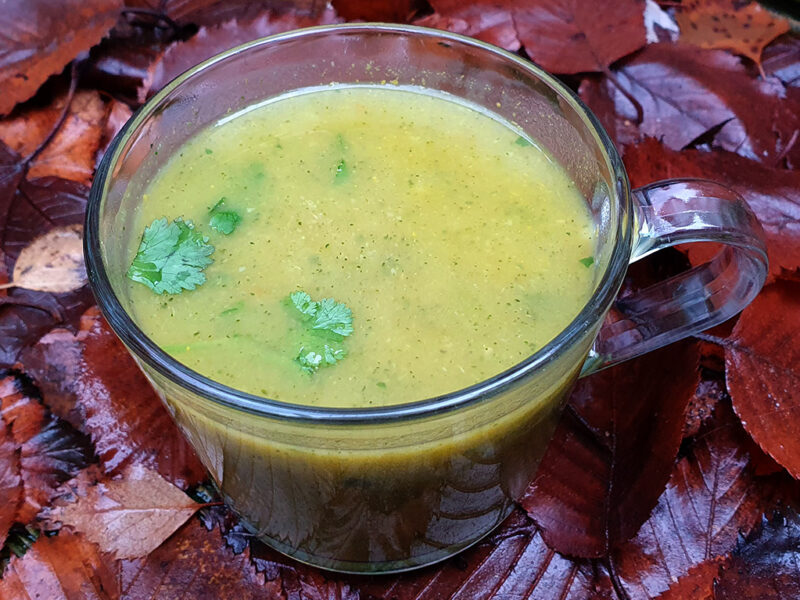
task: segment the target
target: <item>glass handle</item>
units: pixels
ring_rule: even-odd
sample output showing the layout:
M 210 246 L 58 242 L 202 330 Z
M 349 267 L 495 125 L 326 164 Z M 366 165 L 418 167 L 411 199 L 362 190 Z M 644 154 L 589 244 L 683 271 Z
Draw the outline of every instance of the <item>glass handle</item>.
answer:
M 634 237 L 631 263 L 660 249 L 679 244 L 695 242 L 715 242 L 725 245 L 711 261 L 622 298 L 617 299 L 602 326 L 582 370 L 583 375 L 620 363 L 719 324 L 738 313 L 750 303 L 759 292 L 766 278 L 768 263 L 763 230 L 755 215 L 740 195 L 729 188 L 711 181 L 695 179 L 674 179 L 659 182 L 634 190 Z

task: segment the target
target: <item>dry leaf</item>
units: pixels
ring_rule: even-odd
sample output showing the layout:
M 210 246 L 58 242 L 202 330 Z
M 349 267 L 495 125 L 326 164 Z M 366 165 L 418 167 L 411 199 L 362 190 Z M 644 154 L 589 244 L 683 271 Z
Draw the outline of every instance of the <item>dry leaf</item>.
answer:
M 120 595 L 118 575 L 112 561 L 101 554 L 95 545 L 76 535 L 64 532 L 54 537 L 40 536 L 23 558 L 13 557 L 0 582 L 0 597 L 4 600 L 116 600 Z
M 14 521 L 22 496 L 22 490 L 20 472 L 19 449 L 14 439 L 10 427 L 0 418 L 0 547 L 2 547 L 10 528 Z
M 98 481 L 86 481 L 81 475 L 75 480 L 67 482 L 66 486 L 72 488 L 77 500 L 70 503 L 60 503 L 46 514 L 50 522 L 58 521 L 82 534 L 86 539 L 97 544 L 102 551 L 110 553 L 119 558 L 135 558 L 147 555 L 158 547 L 188 519 L 200 506 L 179 489 L 161 477 L 157 472 L 139 465 L 133 465 L 122 473 L 119 479 Z
M 730 0 L 691 0 L 682 3 L 676 13 L 676 19 L 681 31 L 680 42 L 706 48 L 717 48 L 730 50 L 753 60 L 762 72 L 761 57 L 764 47 L 777 37 L 790 30 L 790 23 L 785 19 L 774 16 L 756 2 L 746 2 Z
M 83 227 L 78 224 L 55 228 L 35 239 L 21 251 L 15 264 L 12 281 L 0 285 L 0 289 L 14 287 L 53 293 L 66 293 L 82 287 L 88 282 L 83 257 Z

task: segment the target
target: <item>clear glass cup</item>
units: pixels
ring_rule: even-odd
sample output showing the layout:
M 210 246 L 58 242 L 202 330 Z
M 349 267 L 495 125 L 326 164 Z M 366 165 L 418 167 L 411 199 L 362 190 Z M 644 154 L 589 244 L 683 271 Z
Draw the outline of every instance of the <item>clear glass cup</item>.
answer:
M 349 572 L 395 572 L 437 562 L 471 545 L 503 521 L 532 478 L 553 431 L 567 393 L 578 376 L 636 356 L 724 321 L 747 305 L 761 289 L 768 268 L 761 227 L 742 198 L 724 186 L 705 180 L 669 180 L 631 191 L 620 157 L 594 116 L 569 89 L 534 64 L 485 43 L 449 33 L 408 26 L 349 24 L 295 31 L 255 41 L 219 55 L 179 76 L 148 102 L 126 125 L 102 160 L 92 188 L 85 231 L 85 253 L 91 284 L 103 314 L 137 361 L 210 472 L 223 497 L 263 541 L 289 556 L 325 568 Z M 196 133 L 230 113 L 289 91 L 334 82 L 414 85 L 442 91 L 480 105 L 518 124 L 566 169 L 582 193 L 594 217 L 597 234 L 595 291 L 578 316 L 546 346 L 509 370 L 451 394 L 382 408 L 332 409 L 283 403 L 239 392 L 192 371 L 162 351 L 137 326 L 130 316 L 124 276 L 140 232 L 131 225 L 143 190 L 167 158 Z M 615 302 L 614 319 L 606 319 L 629 263 L 668 245 L 700 241 L 722 242 L 723 250 L 710 262 Z

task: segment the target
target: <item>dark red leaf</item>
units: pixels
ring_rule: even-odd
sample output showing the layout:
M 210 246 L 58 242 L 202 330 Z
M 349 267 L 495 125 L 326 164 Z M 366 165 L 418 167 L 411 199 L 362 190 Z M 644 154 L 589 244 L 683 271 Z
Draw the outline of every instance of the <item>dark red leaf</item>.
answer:
M 299 16 L 295 14 L 278 14 L 271 12 L 265 12 L 258 18 L 249 22 L 227 21 L 215 27 L 202 27 L 194 37 L 185 42 L 177 42 L 168 47 L 164 53 L 148 68 L 148 76 L 140 90 L 139 99 L 143 102 L 147 96 L 157 91 L 175 77 L 196 64 L 232 47 L 258 38 L 297 28 L 339 22 L 333 9 L 328 8 L 315 17 Z
M 754 479 L 748 453 L 741 448 L 746 435 L 728 406 L 719 403 L 714 419 L 697 438 L 686 456 L 677 463 L 667 486 L 651 515 L 631 541 L 621 546 L 613 555 L 616 573 L 631 600 L 651 598 L 667 590 L 698 565 L 724 556 L 734 548 L 739 533 L 748 533 L 772 502 L 773 488 L 769 480 Z M 714 568 L 706 569 L 708 577 L 713 577 Z
M 5 3 L 0 16 L 0 31 L 4 32 L 0 40 L 0 86 L 4 92 L 0 96 L 0 115 L 9 113 L 16 104 L 33 96 L 38 89 L 50 75 L 60 72 L 71 60 L 101 40 L 114 24 L 122 4 L 120 0 L 63 0 L 56 8 L 49 0 L 28 0 L 20 2 Z
M 561 552 L 575 556 L 598 557 L 607 554 L 611 548 L 632 536 L 646 519 L 666 484 L 681 441 L 685 409 L 699 382 L 697 344 L 683 341 L 579 381 L 562 420 L 522 504 L 541 528 L 548 545 Z
M 14 522 L 16 514 L 22 499 L 22 480 L 20 476 L 20 465 L 19 448 L 13 437 L 11 428 L 0 418 L 0 547 L 2 547 L 11 526 Z
M 47 412 L 38 399 L 32 396 L 34 390 L 26 389 L 25 383 L 18 376 L 8 375 L 0 381 L 1 414 L 4 422 L 10 425 L 14 440 L 20 450 L 20 468 L 23 496 L 15 516 L 15 522 L 28 523 L 54 497 L 57 487 L 87 465 L 93 460 L 93 452 L 88 439 L 76 431 L 69 425 Z
M 783 155 L 800 123 L 800 106 L 787 97 L 783 85 L 777 80 L 756 80 L 749 76 L 739 59 L 724 51 L 699 49 L 663 43 L 650 45 L 636 55 L 621 62 L 613 72 L 614 78 L 584 80 L 580 90 L 581 95 L 618 144 L 627 144 L 647 136 L 659 138 L 671 149 L 679 151 L 710 130 L 721 127 L 714 137 L 714 145 L 772 166 Z M 635 98 L 643 109 L 642 120 L 637 126 L 637 110 L 627 96 Z M 792 156 L 800 149 L 791 148 Z
M 120 597 L 118 576 L 111 560 L 101 554 L 96 546 L 77 535 L 64 532 L 54 537 L 40 537 L 22 558 L 13 557 L 0 582 L 0 598 L 7 600 L 112 600 Z
M 715 600 L 786 600 L 800 598 L 800 518 L 794 510 L 786 509 L 783 514 L 777 514 L 769 521 L 764 519 L 761 529 L 739 546 L 729 562 L 724 568 L 714 591 Z
M 603 71 L 611 64 L 645 45 L 644 2 L 640 0 L 625 0 L 608 3 L 600 10 L 590 3 L 573 0 L 481 0 L 474 2 L 464 2 L 460 0 L 430 0 L 436 13 L 421 20 L 420 24 L 441 28 L 480 38 L 514 51 L 522 44 L 533 61 L 552 72 L 567 74 L 583 72 Z
M 144 558 L 119 561 L 119 567 L 122 596 L 127 600 L 138 600 L 186 598 L 213 600 L 276 598 L 273 586 L 264 587 L 263 575 L 257 574 L 250 563 L 247 551 L 236 556 L 224 544 L 218 529 L 207 531 L 197 519 L 192 519 L 156 550 Z
M 727 399 L 728 395 L 725 386 L 724 378 L 719 374 L 712 374 L 704 372 L 693 397 L 690 400 L 684 424 L 683 437 L 690 437 L 696 435 L 707 421 L 713 416 L 713 412 L 718 402 Z
M 202 26 L 214 26 L 227 20 L 236 19 L 243 21 L 256 18 L 264 12 L 273 11 L 279 13 L 288 13 L 303 17 L 315 17 L 326 10 L 328 3 L 324 0 L 126 0 L 126 6 L 146 9 L 163 14 L 180 23 L 191 23 Z
M 646 139 L 641 143 L 626 147 L 624 153 L 624 161 L 633 186 L 642 186 L 655 181 L 675 177 L 705 177 L 730 186 L 742 195 L 757 215 L 766 232 L 771 274 L 780 276 L 783 269 L 794 271 L 800 266 L 800 171 L 789 171 L 771 168 L 733 154 L 721 151 L 709 152 L 694 150 L 675 152 L 653 139 Z M 689 258 L 695 263 L 703 261 L 702 245 L 692 245 Z M 700 258 L 693 257 L 692 253 L 696 247 L 700 253 Z
M 333 0 L 332 4 L 338 14 L 346 20 L 359 20 L 373 22 L 396 22 L 401 23 L 408 22 L 413 15 L 426 7 L 424 0 L 384 0 L 380 2 L 373 0 Z
M 800 37 L 791 33 L 780 37 L 767 47 L 762 54 L 762 67 L 766 73 L 777 77 L 788 86 L 800 86 Z
M 800 346 L 797 341 L 800 336 L 800 284 L 793 282 L 779 282 L 766 288 L 743 313 L 726 345 L 727 382 L 734 408 L 745 428 L 761 447 L 796 478 L 800 478 L 800 436 L 797 429 L 800 416 Z

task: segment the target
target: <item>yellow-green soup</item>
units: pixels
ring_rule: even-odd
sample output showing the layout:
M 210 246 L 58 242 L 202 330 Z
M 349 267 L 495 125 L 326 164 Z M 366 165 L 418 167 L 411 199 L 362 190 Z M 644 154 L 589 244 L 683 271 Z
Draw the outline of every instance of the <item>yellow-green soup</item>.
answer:
M 474 106 L 419 89 L 390 86 L 345 86 L 303 91 L 275 99 L 223 119 L 195 137 L 166 162 L 145 192 L 137 220 L 142 230 L 158 218 L 190 220 L 215 249 L 203 283 L 192 291 L 159 295 L 140 283 L 129 281 L 131 309 L 142 330 L 176 359 L 202 374 L 235 388 L 273 399 L 307 405 L 351 407 L 405 403 L 456 391 L 506 370 L 541 348 L 574 318 L 591 294 L 593 274 L 593 228 L 586 203 L 561 167 L 514 126 Z M 342 360 L 309 373 L 297 359 L 308 343 L 306 322 L 287 298 L 301 289 L 315 301 L 331 298 L 352 310 L 352 333 L 340 342 Z M 211 210 L 220 200 L 241 219 L 228 235 L 210 227 Z M 129 250 L 133 260 L 139 239 Z

